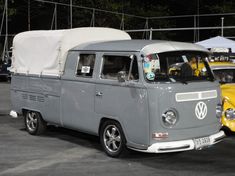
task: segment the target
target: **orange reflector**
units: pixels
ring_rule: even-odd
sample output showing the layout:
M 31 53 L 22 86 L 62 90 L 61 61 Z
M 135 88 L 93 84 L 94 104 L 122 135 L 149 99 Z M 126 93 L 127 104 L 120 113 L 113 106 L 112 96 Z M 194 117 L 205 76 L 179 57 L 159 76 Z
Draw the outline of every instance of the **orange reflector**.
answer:
M 153 140 L 154 139 L 160 140 L 168 138 L 168 133 L 153 133 L 152 136 Z

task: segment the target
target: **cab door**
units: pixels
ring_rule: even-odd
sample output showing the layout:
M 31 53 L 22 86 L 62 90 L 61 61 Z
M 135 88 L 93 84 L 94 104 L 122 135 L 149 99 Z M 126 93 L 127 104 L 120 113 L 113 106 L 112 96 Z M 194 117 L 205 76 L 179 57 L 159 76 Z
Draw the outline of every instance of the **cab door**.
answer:
M 63 126 L 74 129 L 77 129 L 85 132 L 92 133 L 96 134 L 98 124 L 98 120 L 95 118 L 94 107 L 95 77 L 94 79 L 95 71 L 94 71 L 96 60 L 96 53 L 92 52 L 81 53 L 77 51 L 72 51 L 74 52 L 70 52 L 66 64 L 66 71 L 62 78 L 61 101 L 62 118 L 62 122 Z
M 139 72 L 139 68 L 142 64 L 137 61 L 137 56 L 127 53 L 105 53 L 101 55 L 100 74 L 97 80 L 95 90 L 95 112 L 100 118 L 104 117 L 117 120 L 121 125 L 128 143 L 137 144 L 147 144 L 149 139 L 148 136 L 149 122 L 148 118 L 147 97 L 147 92 L 141 81 Z M 122 81 L 118 80 L 118 76 L 120 72 L 125 80 Z

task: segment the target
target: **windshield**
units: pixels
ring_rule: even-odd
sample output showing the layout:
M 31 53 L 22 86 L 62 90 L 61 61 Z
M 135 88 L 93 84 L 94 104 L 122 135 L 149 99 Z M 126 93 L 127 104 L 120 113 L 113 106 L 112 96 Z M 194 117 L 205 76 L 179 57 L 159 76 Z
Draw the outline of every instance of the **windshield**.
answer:
M 209 80 L 213 80 L 214 78 L 212 74 L 208 64 L 207 61 L 208 56 L 207 53 L 191 51 L 179 51 L 175 52 L 168 52 L 157 54 L 152 54 L 145 57 L 143 62 L 144 72 L 145 77 L 147 81 L 152 82 L 166 81 L 175 82 L 179 82 Z
M 213 71 L 216 79 L 219 80 L 220 83 L 235 83 L 235 69 L 222 69 L 218 70 L 215 70 Z

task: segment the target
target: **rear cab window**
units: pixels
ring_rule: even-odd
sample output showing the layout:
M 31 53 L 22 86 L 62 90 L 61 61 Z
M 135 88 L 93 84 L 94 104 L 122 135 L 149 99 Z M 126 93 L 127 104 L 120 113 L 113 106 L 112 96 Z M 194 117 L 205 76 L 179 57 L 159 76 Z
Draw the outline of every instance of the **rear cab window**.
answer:
M 76 75 L 77 77 L 90 78 L 94 75 L 93 74 L 95 63 L 96 55 L 94 54 L 80 54 L 78 58 L 76 73 Z

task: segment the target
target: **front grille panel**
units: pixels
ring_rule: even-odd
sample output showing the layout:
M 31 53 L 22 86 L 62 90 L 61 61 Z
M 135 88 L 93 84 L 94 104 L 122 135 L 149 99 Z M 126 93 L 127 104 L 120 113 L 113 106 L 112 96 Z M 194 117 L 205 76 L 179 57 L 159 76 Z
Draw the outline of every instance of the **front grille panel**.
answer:
M 175 94 L 175 98 L 177 102 L 192 101 L 200 100 L 209 99 L 217 98 L 217 91 L 215 90 L 211 90 L 209 91 L 193 92 L 177 93 Z

